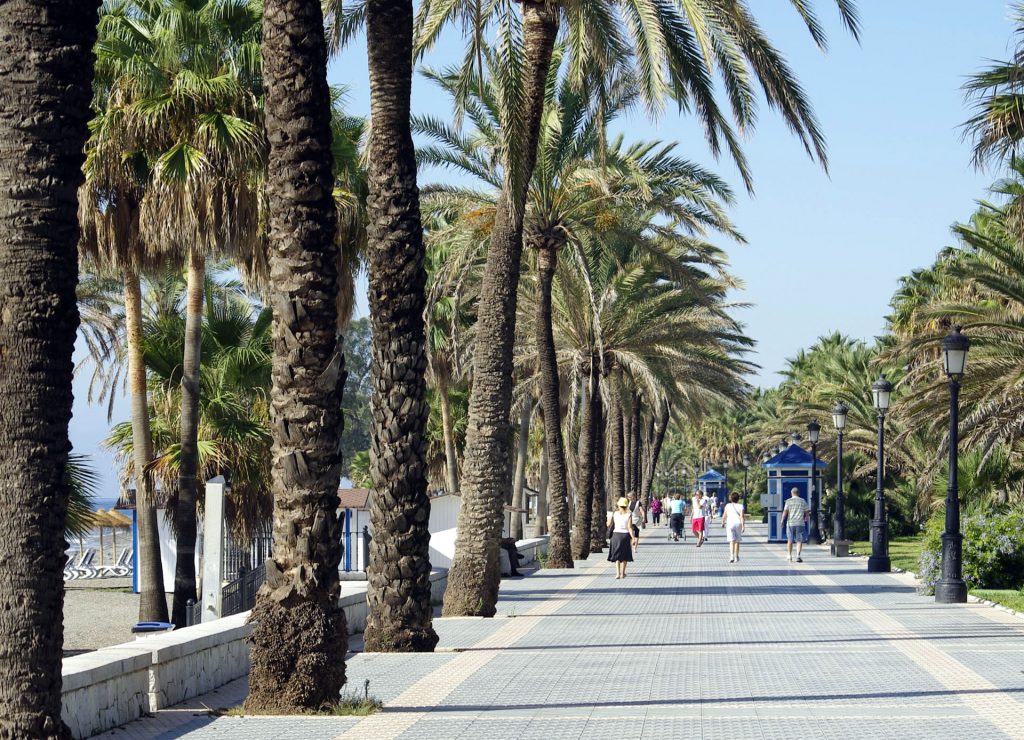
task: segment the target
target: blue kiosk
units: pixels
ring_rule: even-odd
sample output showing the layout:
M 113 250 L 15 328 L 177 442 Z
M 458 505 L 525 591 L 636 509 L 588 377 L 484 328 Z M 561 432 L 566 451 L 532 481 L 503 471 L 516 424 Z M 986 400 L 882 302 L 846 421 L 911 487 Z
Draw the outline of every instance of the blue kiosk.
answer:
M 727 492 L 727 480 L 726 476 L 711 468 L 697 478 L 697 488 L 703 493 L 708 496 L 713 496 L 718 499 L 719 506 L 717 510 L 722 511 L 726 503 Z
M 768 513 L 768 542 L 784 542 L 787 536 L 780 526 L 780 521 L 783 508 L 792 488 L 797 488 L 800 496 L 806 500 L 810 507 L 810 485 L 812 470 L 812 455 L 798 444 L 793 444 L 761 465 L 767 474 L 767 493 L 762 495 L 761 502 L 763 507 Z M 816 463 L 816 484 L 819 495 L 823 494 L 822 477 L 826 464 L 819 459 Z

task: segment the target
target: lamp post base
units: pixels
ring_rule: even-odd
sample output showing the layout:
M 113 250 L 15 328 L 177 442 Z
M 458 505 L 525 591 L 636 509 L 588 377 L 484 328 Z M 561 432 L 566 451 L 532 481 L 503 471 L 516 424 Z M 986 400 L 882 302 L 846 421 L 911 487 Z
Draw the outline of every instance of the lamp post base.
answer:
M 868 557 L 868 572 L 877 573 L 886 573 L 891 572 L 891 561 L 888 555 L 880 556 L 873 555 Z
M 965 582 L 961 579 L 951 579 L 949 580 L 940 580 L 935 587 L 935 599 L 936 603 L 952 604 L 959 603 L 966 603 L 968 590 Z

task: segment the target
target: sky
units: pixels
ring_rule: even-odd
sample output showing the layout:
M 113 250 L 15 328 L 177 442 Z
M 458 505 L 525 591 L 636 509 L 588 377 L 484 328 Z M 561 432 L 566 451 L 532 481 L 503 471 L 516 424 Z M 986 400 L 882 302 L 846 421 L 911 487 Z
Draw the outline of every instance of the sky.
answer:
M 735 300 L 751 305 L 736 312 L 757 347 L 750 359 L 762 368 L 750 381 L 763 387 L 776 384 L 787 359 L 833 330 L 868 342 L 882 331 L 890 299 L 902 275 L 931 263 L 939 249 L 951 243 L 950 226 L 968 217 L 998 173 L 973 170 L 969 144 L 962 140 L 960 126 L 969 115 L 961 87 L 967 76 L 1008 55 L 1011 40 L 1010 7 L 1006 0 L 860 0 L 862 32 L 859 45 L 841 27 L 833 3 L 823 0 L 816 3 L 830 33 L 829 53 L 823 55 L 813 44 L 786 0 L 757 0 L 751 4 L 765 30 L 795 70 L 818 115 L 828 143 L 829 173 L 810 160 L 776 114 L 762 104 L 758 124 L 743 146 L 753 172 L 755 193 L 747 195 L 731 162 L 710 157 L 699 126 L 669 110 L 654 122 L 638 111 L 619 124 L 631 139 L 679 141 L 677 153 L 715 170 L 731 184 L 738 197 L 729 214 L 748 244 L 728 247 L 732 271 L 745 285 Z M 90 455 L 111 496 L 116 494 L 117 477 L 111 456 L 99 446 L 109 429 L 104 409 L 86 403 L 87 376 L 76 378 L 71 438 L 75 450 Z M 360 38 L 331 63 L 328 73 L 330 84 L 347 86 L 349 113 L 366 116 L 370 113 L 365 45 Z M 449 118 L 447 99 L 428 81 L 418 75 L 413 86 L 413 111 Z M 449 34 L 425 61 L 442 67 L 458 56 L 461 40 Z M 357 315 L 366 315 L 365 276 L 358 281 Z M 128 405 L 123 399 L 115 407 L 114 422 L 128 419 Z M 434 181 L 438 173 L 429 173 L 423 182 Z

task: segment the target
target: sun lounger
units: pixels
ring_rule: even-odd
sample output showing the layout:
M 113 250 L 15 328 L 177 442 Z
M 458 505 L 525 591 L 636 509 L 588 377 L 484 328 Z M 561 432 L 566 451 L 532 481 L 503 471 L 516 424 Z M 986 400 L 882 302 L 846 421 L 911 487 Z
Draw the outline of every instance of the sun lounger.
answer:
M 116 563 L 112 565 L 105 565 L 99 566 L 93 569 L 97 571 L 96 577 L 124 577 L 128 575 L 132 572 L 131 562 L 133 558 L 133 552 L 128 548 L 124 548 L 121 552 Z
M 64 580 L 73 580 L 89 576 L 82 574 L 89 570 L 97 554 L 95 549 L 90 548 L 68 563 L 64 569 Z

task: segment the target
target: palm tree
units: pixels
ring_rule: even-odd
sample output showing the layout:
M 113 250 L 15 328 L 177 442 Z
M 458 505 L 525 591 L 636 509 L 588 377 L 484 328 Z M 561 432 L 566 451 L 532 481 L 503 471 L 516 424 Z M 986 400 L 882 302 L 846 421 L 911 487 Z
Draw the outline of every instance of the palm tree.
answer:
M 975 112 L 964 125 L 965 134 L 973 142 L 973 161 L 976 166 L 982 166 L 988 163 L 1002 164 L 1017 153 L 1019 144 L 1024 136 L 1024 3 L 1016 2 L 1011 5 L 1011 14 L 1016 42 L 1010 60 L 996 62 L 990 67 L 969 77 L 963 87 L 969 99 L 975 102 Z
M 86 139 L 96 15 L 95 4 L 54 0 L 46 3 L 15 1 L 0 6 L 0 190 L 4 249 L 0 250 L 0 344 L 4 370 L 0 379 L 0 468 L 3 472 L 0 490 L 5 511 L 0 559 L 0 590 L 4 601 L 0 645 L 4 681 L 11 689 L 0 692 L 0 733 L 11 737 L 66 738 L 70 733 L 61 718 L 61 684 L 64 536 L 70 487 L 68 426 L 72 408 L 72 360 L 78 317 L 75 303 L 77 222 L 75 193 L 81 180 L 82 148 Z
M 143 158 L 149 171 L 139 206 L 140 240 L 155 244 L 186 264 L 188 273 L 187 320 L 181 379 L 181 467 L 177 487 L 180 505 L 175 508 L 177 551 L 172 620 L 184 627 L 186 602 L 196 596 L 195 558 L 200 356 L 206 257 L 211 251 L 249 257 L 260 248 L 260 199 L 258 185 L 264 163 L 259 58 L 260 6 L 254 1 L 204 0 L 197 2 L 142 0 L 117 0 L 104 10 L 97 49 L 103 96 L 96 101 L 103 118 L 94 135 L 110 139 L 94 148 L 107 156 L 128 155 Z M 114 168 L 118 164 L 93 162 L 97 168 Z
M 266 0 L 264 7 L 262 46 L 266 131 L 270 146 L 266 185 L 269 216 L 270 268 L 269 286 L 273 311 L 272 430 L 271 489 L 274 495 L 273 557 L 267 563 L 267 583 L 260 589 L 251 618 L 253 623 L 248 711 L 289 712 L 334 704 L 345 681 L 346 621 L 338 602 L 340 591 L 338 568 L 342 552 L 337 493 L 340 477 L 341 406 L 343 363 L 338 333 L 337 216 L 332 192 L 331 103 L 326 78 L 327 53 L 320 5 L 314 0 Z
M 367 576 L 369 612 L 364 635 L 367 649 L 379 651 L 432 651 L 438 639 L 432 625 L 429 543 L 429 502 L 425 454 L 428 407 L 426 392 L 425 282 L 423 235 L 416 182 L 416 161 L 410 125 L 413 27 L 412 0 L 368 0 L 366 11 L 372 118 L 368 152 L 369 169 L 368 224 L 370 266 L 369 289 L 374 352 L 373 373 L 374 380 L 371 466 L 375 492 L 371 502 L 371 521 L 374 533 Z
M 617 238 L 632 228 L 635 247 L 655 254 L 668 271 L 679 277 L 685 271 L 658 240 L 674 230 L 701 233 L 714 228 L 737 238 L 718 200 L 731 201 L 731 193 L 719 178 L 671 154 L 673 147 L 654 142 L 625 146 L 620 138 L 608 144 L 602 137 L 612 119 L 626 107 L 633 97 L 632 86 L 619 83 L 607 98 L 600 115 L 590 115 L 585 100 L 566 85 L 553 79 L 549 89 L 537 166 L 530 186 L 524 236 L 538 267 L 536 289 L 526 302 L 535 314 L 520 317 L 520 326 L 532 327 L 533 347 L 519 373 L 532 379 L 542 403 L 549 447 L 549 478 L 552 526 L 547 567 L 571 567 L 567 494 L 568 473 L 562 440 L 560 375 L 551 328 L 551 286 L 558 264 L 558 255 L 567 245 L 576 251 L 586 244 L 601 244 L 608 234 Z M 482 181 L 490 189 L 486 194 L 470 188 L 428 187 L 430 208 L 495 217 L 502 178 L 486 164 L 498 157 L 502 145 L 501 130 L 512 123 L 502 119 L 503 111 L 495 102 L 509 96 L 508 81 L 498 76 L 497 57 L 489 53 L 486 60 L 493 75 L 482 83 L 475 83 L 465 108 L 477 131 L 464 136 L 443 122 L 425 118 L 415 119 L 416 128 L 439 143 L 421 148 L 420 157 L 424 163 L 457 169 Z M 427 70 L 427 74 L 455 99 L 462 81 L 454 73 L 440 74 Z M 590 530 L 591 503 L 588 498 L 575 508 L 578 533 Z M 638 485 L 640 454 L 631 454 L 630 462 L 631 489 Z M 630 435 L 629 452 L 637 453 L 640 433 Z M 481 240 L 465 239 L 469 251 L 480 252 Z M 584 490 L 590 491 L 591 472 L 585 464 L 578 469 L 587 476 Z M 584 537 L 573 550 L 579 555 L 590 546 Z M 463 218 L 466 230 L 477 231 L 475 218 Z M 459 273 L 466 257 L 455 259 L 450 272 Z M 636 209 L 647 215 L 643 220 L 625 214 Z M 589 424 L 590 404 L 585 404 L 583 424 Z M 675 249 L 679 244 L 669 236 L 665 240 Z M 659 217 L 667 219 L 667 225 L 654 224 Z
M 271 364 L 270 330 L 271 310 L 257 310 L 234 283 L 218 283 L 208 278 L 204 288 L 203 361 L 200 370 L 200 422 L 197 430 L 198 468 L 203 480 L 228 473 L 233 483 L 227 499 L 227 516 L 233 537 L 242 544 L 271 520 L 272 511 L 269 487 L 270 426 L 269 407 Z M 182 505 L 174 486 L 179 477 L 182 453 L 179 434 L 181 407 L 181 360 L 185 338 L 186 277 L 171 271 L 159 283 L 147 285 L 143 345 L 148 374 L 151 428 L 157 453 L 149 472 L 168 494 L 166 503 L 169 509 Z M 116 424 L 106 442 L 122 461 L 124 479 L 134 475 L 131 423 Z
M 668 96 L 699 113 L 711 149 L 717 154 L 723 140 L 750 186 L 748 173 L 736 136 L 716 100 L 713 69 L 718 69 L 740 129 L 752 127 L 754 116 L 753 78 L 759 80 L 771 106 L 777 108 L 810 154 L 825 162 L 824 143 L 813 113 L 791 71 L 761 31 L 746 6 L 736 0 L 722 0 L 692 16 L 689 2 L 661 3 L 656 13 L 629 1 L 569 0 L 521 3 L 521 16 L 506 1 L 483 5 L 473 0 L 446 2 L 423 1 L 419 13 L 420 49 L 428 49 L 450 22 L 473 29 L 462 69 L 467 80 L 474 69 L 481 80 L 488 43 L 483 36 L 492 23 L 498 27 L 496 46 L 502 57 L 500 68 L 514 94 L 497 101 L 505 110 L 501 156 L 502 186 L 492 231 L 478 309 L 479 336 L 474 353 L 460 532 L 445 598 L 445 615 L 493 615 L 497 594 L 497 536 L 501 521 L 500 494 L 511 485 L 510 446 L 511 363 L 515 332 L 516 299 L 529 183 L 537 160 L 546 89 L 556 42 L 564 16 L 569 80 L 581 91 L 616 69 L 628 69 L 649 109 L 657 110 Z M 825 34 L 808 2 L 792 0 L 815 41 L 824 48 Z M 856 35 L 857 19 L 852 1 L 838 1 L 844 24 Z M 345 10 L 350 21 L 358 18 L 359 5 Z M 474 89 L 469 81 L 461 86 L 464 100 Z M 485 533 L 472 523 L 489 522 Z

